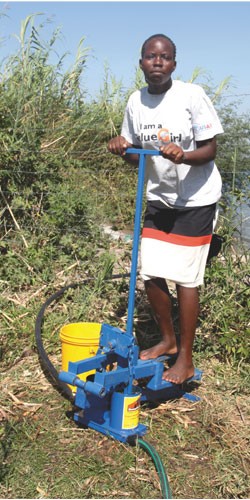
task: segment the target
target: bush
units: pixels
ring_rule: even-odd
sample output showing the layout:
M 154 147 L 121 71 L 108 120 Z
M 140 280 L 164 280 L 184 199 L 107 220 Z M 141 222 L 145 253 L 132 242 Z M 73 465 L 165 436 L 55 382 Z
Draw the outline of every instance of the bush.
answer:
M 88 50 L 84 46 L 84 38 L 80 41 L 76 59 L 71 69 L 63 73 L 63 55 L 54 65 L 49 61 L 60 31 L 56 29 L 48 42 L 42 41 L 43 23 L 36 29 L 33 16 L 29 16 L 21 27 L 19 52 L 8 59 L 0 82 L 0 179 L 1 183 L 0 200 L 1 219 L 0 230 L 0 250 L 2 258 L 0 265 L 0 284 L 4 303 L 8 313 L 9 302 L 3 298 L 6 287 L 11 288 L 12 293 L 52 282 L 56 273 L 75 264 L 96 276 L 95 264 L 107 250 L 109 244 L 101 236 L 102 225 L 109 223 L 115 228 L 129 228 L 133 222 L 137 173 L 135 168 L 125 164 L 121 159 L 107 153 L 107 141 L 119 132 L 128 93 L 143 84 L 140 73 L 136 72 L 135 81 L 128 92 L 123 91 L 122 82 L 116 82 L 107 69 L 103 86 L 97 100 L 89 102 L 85 98 L 81 83 L 84 72 Z M 249 150 L 246 120 L 232 115 L 232 108 L 223 108 L 222 117 L 226 127 L 229 122 L 229 134 L 222 136 L 218 150 L 218 164 L 222 166 L 226 189 L 223 200 L 225 204 L 224 224 L 220 228 L 221 233 L 228 237 L 222 255 L 207 268 L 206 285 L 201 293 L 202 311 L 202 329 L 205 335 L 197 340 L 198 346 L 216 354 L 222 358 L 237 361 L 249 358 L 248 331 L 248 293 L 245 275 L 249 272 L 246 255 L 233 247 L 233 217 L 226 223 L 227 206 L 228 186 L 233 189 L 233 197 L 240 197 L 242 184 L 235 181 L 239 162 L 249 166 Z M 229 144 L 235 128 L 239 131 L 237 138 L 237 151 Z M 226 177 L 229 169 L 231 177 Z
M 219 231 L 225 238 L 221 254 L 217 258 L 212 259 L 206 270 L 205 286 L 201 294 L 201 310 L 202 308 L 201 321 L 202 335 L 199 341 L 201 349 L 205 348 L 220 357 L 220 359 L 227 360 L 238 363 L 244 359 L 247 363 L 250 359 L 250 329 L 248 313 L 250 304 L 250 297 L 249 280 L 250 276 L 249 259 L 247 251 L 239 242 L 235 237 L 233 222 L 232 218 L 226 219 L 225 213 Z

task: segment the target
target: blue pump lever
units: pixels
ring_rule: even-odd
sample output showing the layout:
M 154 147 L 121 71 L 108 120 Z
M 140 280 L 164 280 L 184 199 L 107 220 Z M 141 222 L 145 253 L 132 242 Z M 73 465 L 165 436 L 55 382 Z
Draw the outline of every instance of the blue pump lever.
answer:
M 59 380 L 71 385 L 76 386 L 83 390 L 87 393 L 89 393 L 99 397 L 102 398 L 107 395 L 106 394 L 106 389 L 101 385 L 97 383 L 89 381 L 85 382 L 82 380 L 74 373 L 69 372 L 61 371 L 59 375 Z
M 129 148 L 126 150 L 126 154 L 138 154 L 139 156 L 138 182 L 137 187 L 136 205 L 134 223 L 133 243 L 132 256 L 131 268 L 130 281 L 129 293 L 128 306 L 128 315 L 127 320 L 126 331 L 129 335 L 133 336 L 133 327 L 134 307 L 135 299 L 136 277 L 137 272 L 138 256 L 140 236 L 140 227 L 142 210 L 143 198 L 144 185 L 145 167 L 145 160 L 147 155 L 159 155 L 161 154 L 159 150 Z

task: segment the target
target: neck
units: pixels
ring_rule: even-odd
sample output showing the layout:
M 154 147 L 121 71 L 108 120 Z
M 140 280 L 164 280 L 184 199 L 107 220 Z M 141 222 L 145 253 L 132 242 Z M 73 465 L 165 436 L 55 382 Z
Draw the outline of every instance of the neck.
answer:
M 166 92 L 171 88 L 172 84 L 172 78 L 165 83 L 161 85 L 154 84 L 150 83 L 148 85 L 148 92 L 151 94 L 161 94 Z

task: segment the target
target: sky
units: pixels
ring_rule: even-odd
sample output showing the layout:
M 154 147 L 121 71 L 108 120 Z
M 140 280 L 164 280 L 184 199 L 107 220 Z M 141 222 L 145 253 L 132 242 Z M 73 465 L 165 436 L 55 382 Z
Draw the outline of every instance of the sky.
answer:
M 17 50 L 18 43 L 14 35 L 20 33 L 21 22 L 30 14 L 41 13 L 45 15 L 36 17 L 36 25 L 47 18 L 51 20 L 46 26 L 42 36 L 45 40 L 56 27 L 60 26 L 62 36 L 56 46 L 58 54 L 71 53 L 64 59 L 67 69 L 73 63 L 80 38 L 85 37 L 84 46 L 90 48 L 87 64 L 82 83 L 90 96 L 94 97 L 102 86 L 104 78 L 104 68 L 106 63 L 117 81 L 122 81 L 124 88 L 129 88 L 133 80 L 140 55 L 140 48 L 145 39 L 156 33 L 163 33 L 172 38 L 177 47 L 177 68 L 173 76 L 188 81 L 196 67 L 202 68 L 207 76 L 216 86 L 226 77 L 231 77 L 231 86 L 225 93 L 225 100 L 234 100 L 234 95 L 239 95 L 242 102 L 239 107 L 242 112 L 250 110 L 250 60 L 249 56 L 250 38 L 250 2 L 212 2 L 130 1 L 115 2 L 80 1 L 72 2 L 50 1 L 44 2 L 36 1 L 24 2 L 7 1 L 0 3 L 0 60 Z

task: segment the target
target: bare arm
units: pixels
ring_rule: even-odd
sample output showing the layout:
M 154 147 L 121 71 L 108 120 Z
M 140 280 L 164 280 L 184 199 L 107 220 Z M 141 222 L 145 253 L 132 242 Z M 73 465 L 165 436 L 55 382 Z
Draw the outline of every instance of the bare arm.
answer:
M 160 147 L 160 150 L 164 158 L 168 159 L 173 162 L 177 164 L 183 163 L 185 164 L 189 164 L 193 166 L 198 166 L 208 162 L 215 159 L 216 153 L 216 137 L 202 141 L 197 141 L 197 149 L 193 151 L 185 152 L 177 144 L 171 143 L 165 146 Z
M 129 143 L 123 136 L 117 136 L 109 141 L 108 146 L 108 150 L 113 154 L 115 154 L 123 157 L 124 160 L 130 163 L 137 164 L 139 160 L 139 159 L 137 154 L 126 154 L 126 149 L 129 148 L 134 147 L 133 144 Z

